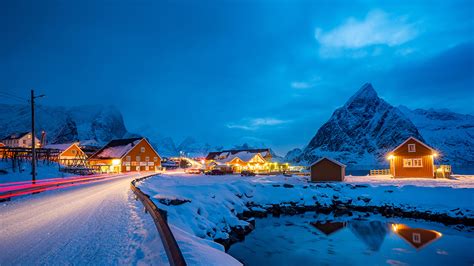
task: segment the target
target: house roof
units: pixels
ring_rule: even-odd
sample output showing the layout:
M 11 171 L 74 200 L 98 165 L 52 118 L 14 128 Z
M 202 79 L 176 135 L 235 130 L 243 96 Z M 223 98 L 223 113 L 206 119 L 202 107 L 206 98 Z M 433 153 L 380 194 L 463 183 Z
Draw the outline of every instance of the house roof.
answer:
M 7 136 L 2 139 L 3 140 L 14 140 L 19 139 L 23 137 L 28 134 L 30 134 L 30 132 L 23 132 L 21 133 L 14 133 Z
M 61 151 L 65 151 L 66 150 L 70 147 L 75 144 L 77 145 L 78 144 L 74 142 L 72 143 L 55 144 L 50 144 L 43 146 L 43 148 L 48 149 L 56 149 Z
M 394 149 L 390 152 L 393 152 L 397 150 L 409 141 L 412 140 L 413 140 L 430 150 L 434 151 L 436 150 L 431 147 L 427 145 L 421 141 L 413 137 L 409 137 L 409 138 L 404 141 L 404 142 L 399 145 Z
M 90 159 L 119 159 L 126 155 L 127 153 L 141 141 L 145 138 L 130 138 L 128 139 L 116 139 L 111 141 L 104 146 L 91 156 Z
M 347 166 L 333 159 L 331 159 L 327 157 L 323 157 L 318 160 L 312 163 L 310 166 L 312 166 L 316 164 L 317 164 L 323 160 L 327 160 L 342 167 L 346 167 Z
M 263 149 L 235 149 L 219 151 L 215 152 L 211 152 L 207 155 L 206 160 L 214 160 L 219 156 L 224 155 L 227 157 L 234 155 L 238 153 L 245 152 L 251 153 L 254 155 L 251 157 L 255 156 L 255 154 L 259 153 L 264 157 L 265 157 L 270 154 L 270 150 L 265 148 Z M 242 160 L 244 159 L 242 158 L 241 158 Z

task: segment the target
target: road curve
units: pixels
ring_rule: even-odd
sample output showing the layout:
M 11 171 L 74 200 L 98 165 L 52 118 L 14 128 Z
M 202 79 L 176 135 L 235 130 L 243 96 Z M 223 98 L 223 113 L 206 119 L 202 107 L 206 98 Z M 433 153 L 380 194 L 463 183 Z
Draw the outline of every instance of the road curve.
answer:
M 140 210 L 130 189 L 130 180 L 141 176 L 137 174 L 128 174 L 112 180 L 33 195 L 16 199 L 9 202 L 0 203 L 0 265 L 77 264 L 93 264 L 97 265 L 124 264 L 131 264 L 137 257 L 137 248 L 143 240 L 139 233 L 144 233 L 143 220 L 139 214 Z

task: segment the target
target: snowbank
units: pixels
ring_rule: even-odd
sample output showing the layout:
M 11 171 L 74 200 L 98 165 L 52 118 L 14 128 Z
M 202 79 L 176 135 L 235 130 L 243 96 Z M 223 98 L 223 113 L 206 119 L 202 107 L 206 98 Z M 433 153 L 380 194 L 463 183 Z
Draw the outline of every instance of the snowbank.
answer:
M 11 161 L 6 162 L 2 161 L 0 164 L 0 183 L 12 182 L 19 181 L 31 181 L 31 162 L 27 161 L 21 163 L 21 171 L 19 171 L 17 167 L 13 172 Z M 37 180 L 48 178 L 64 177 L 73 176 L 73 174 L 65 173 L 59 171 L 58 163 L 44 164 L 40 161 L 37 166 Z
M 405 211 L 425 212 L 434 215 L 443 215 L 449 217 L 474 219 L 474 203 L 473 198 L 474 176 L 456 176 L 453 180 L 441 179 L 412 179 L 394 180 L 387 177 L 361 177 L 349 176 L 345 183 L 309 183 L 306 177 L 264 176 L 246 177 L 232 175 L 218 176 L 190 175 L 182 174 L 163 174 L 145 180 L 138 184 L 142 191 L 151 196 L 157 206 L 168 212 L 168 220 L 176 232 L 185 232 L 190 235 L 206 240 L 227 239 L 231 237 L 231 233 L 237 228 L 249 227 L 249 222 L 238 218 L 246 211 L 263 212 L 276 206 L 302 207 L 318 205 L 324 207 L 331 208 L 338 204 L 349 204 L 356 207 L 373 206 L 389 206 Z M 196 243 L 192 241 L 181 241 L 185 248 Z M 216 243 L 212 242 L 205 242 L 216 249 Z M 217 245 L 218 250 L 223 251 L 222 247 Z M 178 204 L 168 204 L 172 201 Z

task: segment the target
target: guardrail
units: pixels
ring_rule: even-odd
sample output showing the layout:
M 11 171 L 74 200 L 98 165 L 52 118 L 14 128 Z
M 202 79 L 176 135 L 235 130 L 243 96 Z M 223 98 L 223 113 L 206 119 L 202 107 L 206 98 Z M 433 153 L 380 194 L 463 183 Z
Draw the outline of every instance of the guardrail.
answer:
M 370 174 L 371 176 L 376 175 L 390 175 L 390 169 L 376 169 L 374 170 L 370 170 Z
M 147 194 L 143 193 L 140 189 L 135 186 L 135 183 L 143 180 L 150 177 L 150 176 L 140 178 L 136 179 L 131 182 L 131 189 L 144 206 L 146 211 L 151 215 L 154 221 L 156 227 L 159 233 L 169 261 L 170 265 L 175 266 L 182 266 L 187 265 L 182 254 L 180 249 L 175 239 L 167 222 L 167 212 L 158 208 L 153 202 Z

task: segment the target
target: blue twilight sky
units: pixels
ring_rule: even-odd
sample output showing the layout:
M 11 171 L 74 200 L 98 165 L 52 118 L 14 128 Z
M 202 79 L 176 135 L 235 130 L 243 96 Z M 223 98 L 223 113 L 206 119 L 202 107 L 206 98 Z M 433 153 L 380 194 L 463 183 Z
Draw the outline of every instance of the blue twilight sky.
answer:
M 178 142 L 187 136 L 216 145 L 228 145 L 246 142 L 266 144 L 282 154 L 291 148 L 304 146 L 337 107 L 342 105 L 364 82 L 371 82 L 381 97 L 394 105 L 402 104 L 412 108 L 446 108 L 463 113 L 474 113 L 474 1 L 269 1 L 110 1 L 18 1 L 0 2 L 0 90 L 26 98 L 31 87 L 48 96 L 41 103 L 53 105 L 113 104 L 122 111 L 128 129 L 139 133 L 142 128 L 152 128 L 163 136 L 171 136 Z M 4 97 L 0 102 L 17 102 Z

